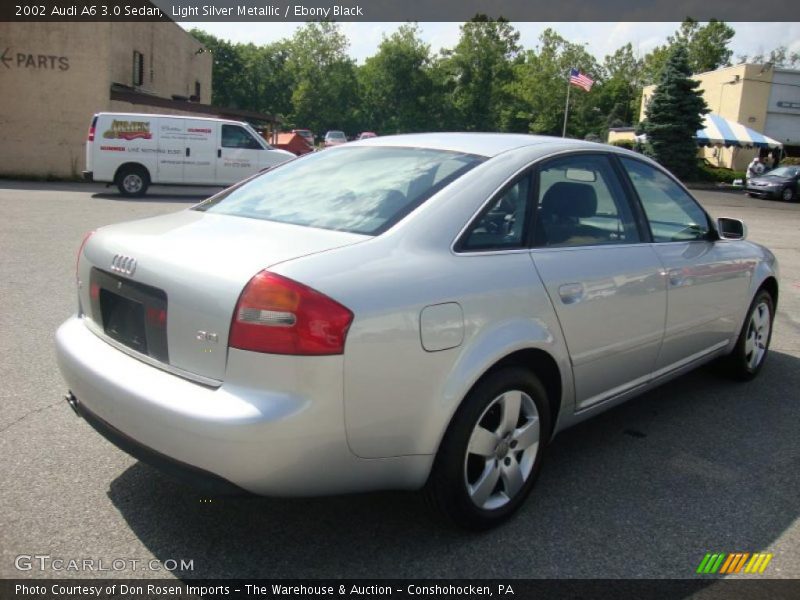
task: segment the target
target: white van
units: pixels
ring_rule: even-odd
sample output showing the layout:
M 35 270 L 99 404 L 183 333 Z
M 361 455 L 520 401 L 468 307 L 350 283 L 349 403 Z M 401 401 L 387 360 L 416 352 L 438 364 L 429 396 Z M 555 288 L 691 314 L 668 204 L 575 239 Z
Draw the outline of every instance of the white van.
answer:
M 142 196 L 151 184 L 170 184 L 228 186 L 258 172 L 295 157 L 292 153 L 272 147 L 246 123 L 219 119 L 165 115 L 125 113 L 99 113 L 94 116 L 89 130 L 86 147 L 86 169 L 83 173 L 85 179 L 116 184 L 121 194 L 128 196 Z

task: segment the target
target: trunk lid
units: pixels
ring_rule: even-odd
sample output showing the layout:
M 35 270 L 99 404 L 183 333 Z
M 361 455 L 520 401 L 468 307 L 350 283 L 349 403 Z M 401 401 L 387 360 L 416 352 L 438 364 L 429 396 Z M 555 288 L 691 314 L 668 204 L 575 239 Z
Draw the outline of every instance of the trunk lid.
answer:
M 176 213 L 102 228 L 90 238 L 84 249 L 79 266 L 79 278 L 90 285 L 82 285 L 79 292 L 81 305 L 95 328 L 116 342 L 181 371 L 219 381 L 224 378 L 227 358 L 228 334 L 234 309 L 244 287 L 256 273 L 275 264 L 367 240 L 370 236 L 187 210 Z

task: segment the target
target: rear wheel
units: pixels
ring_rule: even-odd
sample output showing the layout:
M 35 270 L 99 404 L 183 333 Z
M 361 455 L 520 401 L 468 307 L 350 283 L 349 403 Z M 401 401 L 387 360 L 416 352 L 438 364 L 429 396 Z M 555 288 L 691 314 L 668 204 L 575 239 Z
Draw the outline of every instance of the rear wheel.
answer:
M 116 182 L 118 189 L 123 196 L 132 197 L 144 196 L 150 183 L 149 176 L 146 169 L 140 166 L 133 165 L 122 167 L 116 176 Z
M 532 488 L 540 467 L 543 449 L 550 431 L 550 417 L 546 393 L 540 381 L 530 372 L 522 368 L 508 367 L 491 373 L 473 388 L 456 414 L 444 438 L 425 491 L 430 502 L 439 512 L 461 527 L 478 530 L 490 528 L 510 517 L 522 504 Z
M 725 366 L 729 374 L 737 379 L 746 381 L 755 378 L 760 371 L 767 357 L 772 331 L 772 326 L 774 318 L 774 302 L 770 294 L 765 290 L 761 290 L 756 295 L 749 308 L 747 317 L 733 351 L 725 360 Z

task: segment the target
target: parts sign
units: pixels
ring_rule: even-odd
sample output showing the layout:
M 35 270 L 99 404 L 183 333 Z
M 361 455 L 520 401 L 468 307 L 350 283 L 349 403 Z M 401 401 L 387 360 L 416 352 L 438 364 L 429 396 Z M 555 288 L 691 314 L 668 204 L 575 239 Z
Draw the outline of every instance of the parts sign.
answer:
M 69 69 L 69 57 L 63 56 L 23 52 L 14 52 L 10 47 L 6 47 L 0 57 L 0 62 L 6 68 L 10 69 L 15 67 L 20 68 L 45 70 L 47 69 L 65 71 Z

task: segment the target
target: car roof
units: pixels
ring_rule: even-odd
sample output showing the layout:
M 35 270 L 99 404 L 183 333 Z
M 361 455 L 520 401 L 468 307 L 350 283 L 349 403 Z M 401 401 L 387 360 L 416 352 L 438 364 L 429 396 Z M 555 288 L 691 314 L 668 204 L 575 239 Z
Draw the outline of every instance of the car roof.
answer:
M 556 150 L 564 148 L 575 149 L 589 149 L 609 151 L 611 147 L 607 145 L 566 138 L 536 135 L 489 133 L 424 133 L 377 137 L 353 142 L 348 145 L 410 147 L 446 150 L 490 157 L 515 149 L 532 146 L 541 146 L 543 150 Z

